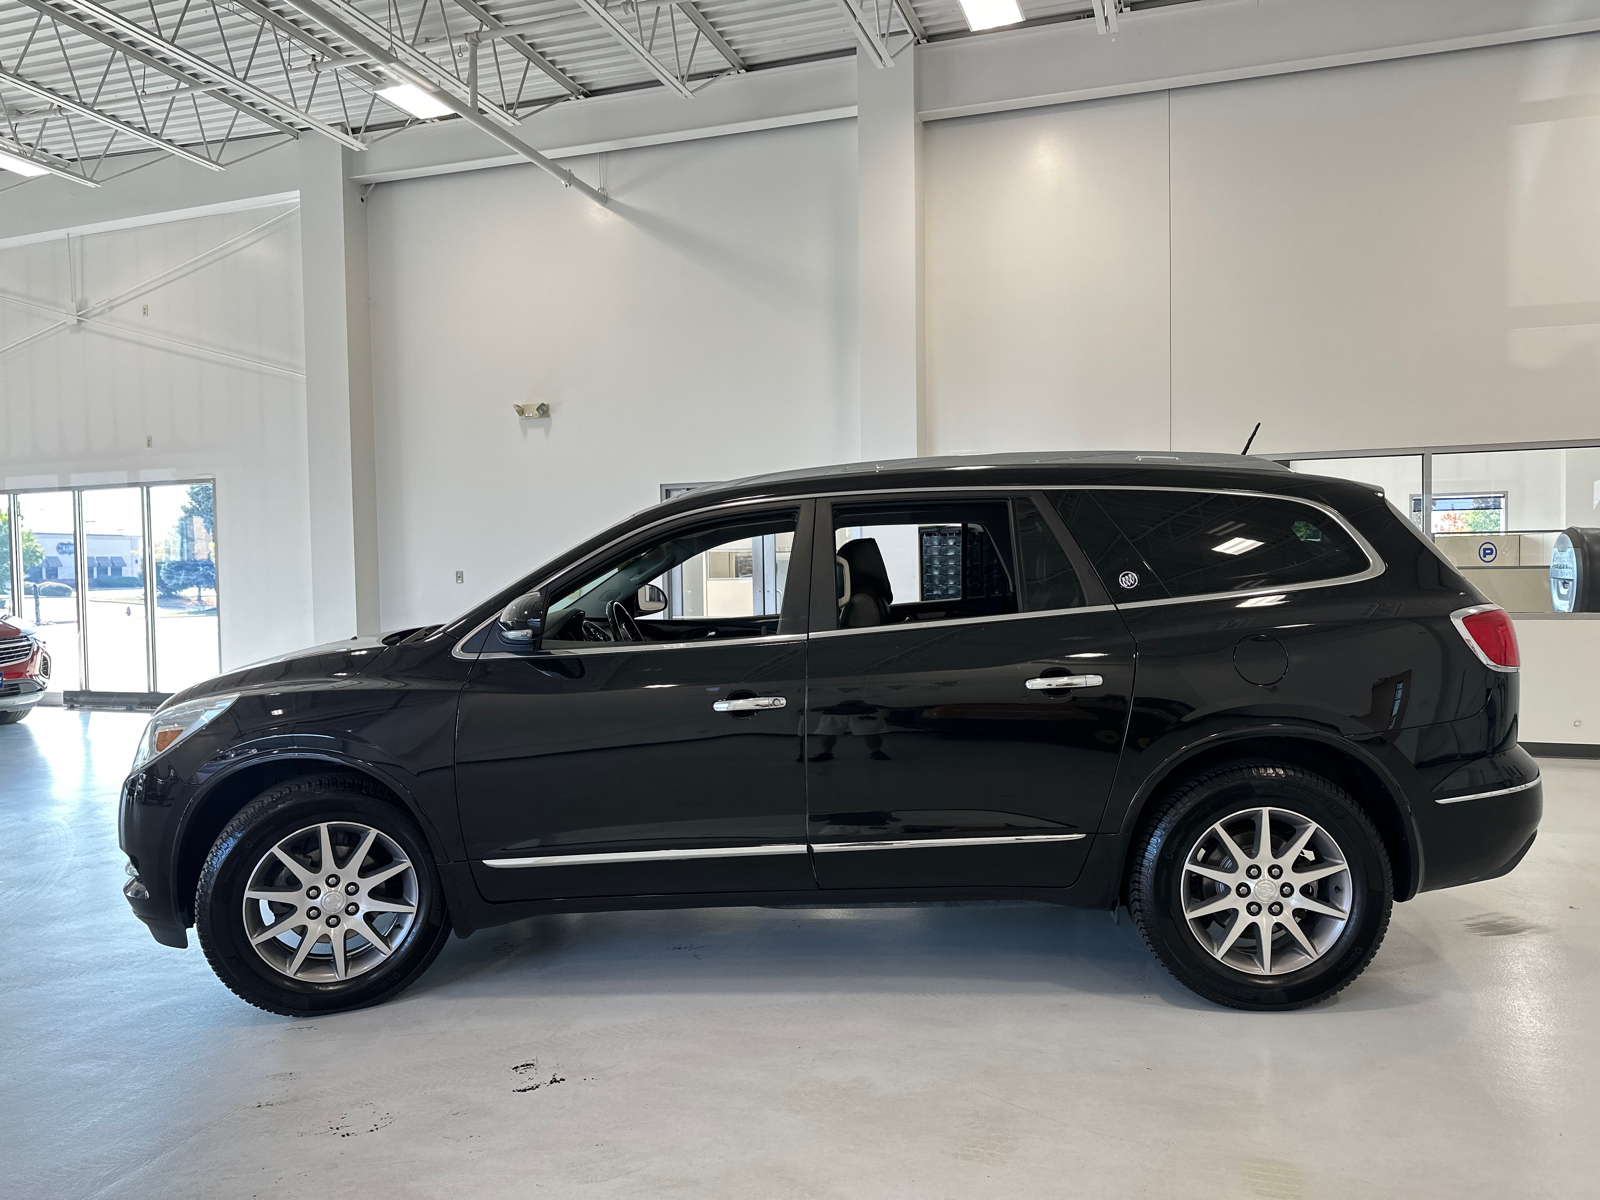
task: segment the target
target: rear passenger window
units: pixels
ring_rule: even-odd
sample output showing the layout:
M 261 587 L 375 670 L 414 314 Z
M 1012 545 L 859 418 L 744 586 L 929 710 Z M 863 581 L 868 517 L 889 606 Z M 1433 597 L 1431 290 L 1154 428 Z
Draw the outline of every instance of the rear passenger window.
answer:
M 1018 549 L 1023 586 L 1023 608 L 1028 611 L 1042 611 L 1079 607 L 1085 603 L 1084 591 L 1077 574 L 1054 532 L 1032 501 L 1019 499 L 1015 502 Z
M 1366 555 L 1338 521 L 1317 508 L 1288 499 L 1187 491 L 1108 491 L 1061 495 L 1064 517 L 1102 574 L 1115 599 L 1144 599 L 1163 594 L 1174 597 L 1234 592 L 1317 582 L 1360 573 L 1370 565 Z
M 959 619 L 1016 613 L 1018 593 L 1013 577 L 1009 508 L 1005 501 L 904 500 L 833 507 L 838 628 L 861 628 L 918 621 Z

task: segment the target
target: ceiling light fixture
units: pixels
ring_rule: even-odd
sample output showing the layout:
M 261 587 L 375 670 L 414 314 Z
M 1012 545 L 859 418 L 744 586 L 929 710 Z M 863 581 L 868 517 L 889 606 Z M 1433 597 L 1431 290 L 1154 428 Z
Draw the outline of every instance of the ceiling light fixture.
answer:
M 1017 0 L 959 0 L 970 30 L 974 32 L 1019 23 L 1024 19 Z
M 1240 555 L 1263 545 L 1263 541 L 1241 537 L 1235 537 L 1213 547 L 1215 552 L 1231 555 Z
M 24 158 L 4 151 L 0 151 L 0 168 L 27 177 L 37 177 L 51 173 L 47 167 Z
M 430 119 L 450 115 L 454 111 L 435 96 L 412 83 L 401 83 L 376 90 L 376 94 L 387 102 L 420 119 Z

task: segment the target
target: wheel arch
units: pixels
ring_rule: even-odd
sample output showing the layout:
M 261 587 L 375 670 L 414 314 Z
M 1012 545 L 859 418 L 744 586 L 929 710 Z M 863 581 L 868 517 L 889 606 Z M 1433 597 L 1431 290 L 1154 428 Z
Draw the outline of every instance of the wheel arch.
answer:
M 1406 900 L 1417 894 L 1422 865 L 1416 832 L 1401 788 L 1382 765 L 1343 739 L 1323 737 L 1309 730 L 1255 730 L 1217 736 L 1180 752 L 1161 765 L 1141 787 L 1130 804 L 1122 826 L 1123 859 L 1119 881 L 1119 897 L 1124 900 L 1138 840 L 1135 836 L 1156 802 L 1197 772 L 1232 761 L 1265 760 L 1296 766 L 1323 776 L 1347 791 L 1377 827 L 1390 860 L 1396 901 Z
M 381 788 L 387 801 L 411 816 L 421 827 L 439 864 L 446 861 L 431 823 L 413 799 L 392 781 L 366 767 L 331 756 L 301 753 L 284 753 L 260 757 L 212 780 L 189 808 L 178 838 L 172 870 L 174 906 L 183 925 L 194 923 L 193 897 L 205 859 L 224 826 L 253 799 L 279 784 L 310 776 L 335 775 L 359 779 Z

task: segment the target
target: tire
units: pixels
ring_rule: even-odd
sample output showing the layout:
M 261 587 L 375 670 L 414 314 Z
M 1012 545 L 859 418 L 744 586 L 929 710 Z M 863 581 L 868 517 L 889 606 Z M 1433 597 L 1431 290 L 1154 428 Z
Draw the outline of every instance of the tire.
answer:
M 32 710 L 32 705 L 28 708 L 0 711 L 0 726 L 18 723 L 24 719 Z
M 1340 992 L 1368 966 L 1386 933 L 1393 904 L 1393 882 L 1388 856 L 1374 824 L 1347 793 L 1328 780 L 1300 768 L 1265 762 L 1230 764 L 1190 778 L 1155 809 L 1137 842 L 1128 885 L 1129 911 L 1147 947 L 1180 983 L 1212 1002 L 1245 1010 L 1288 1010 L 1316 1004 Z M 1262 814 L 1271 833 L 1269 856 L 1260 854 Z
M 195 899 L 196 931 L 210 965 L 225 985 L 248 1003 L 282 1016 L 315 1016 L 376 1005 L 397 996 L 426 970 L 445 944 L 450 927 L 439 874 L 420 827 L 377 786 L 361 779 L 335 775 L 294 780 L 269 790 L 248 804 L 222 829 L 202 868 Z M 365 849 L 361 863 L 351 864 L 356 849 Z M 332 849 L 333 869 L 325 860 Z

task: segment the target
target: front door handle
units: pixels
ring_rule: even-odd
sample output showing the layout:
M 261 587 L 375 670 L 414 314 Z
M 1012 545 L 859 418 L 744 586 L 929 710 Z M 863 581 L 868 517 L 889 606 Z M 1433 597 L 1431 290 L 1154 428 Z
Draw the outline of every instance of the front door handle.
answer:
M 721 713 L 730 713 L 749 712 L 781 709 L 786 707 L 786 698 L 781 697 L 751 697 L 716 701 L 713 705 L 714 711 Z
M 1103 676 L 1096 674 L 1079 675 L 1046 676 L 1028 679 L 1025 683 L 1026 689 L 1038 691 L 1049 691 L 1103 686 Z

